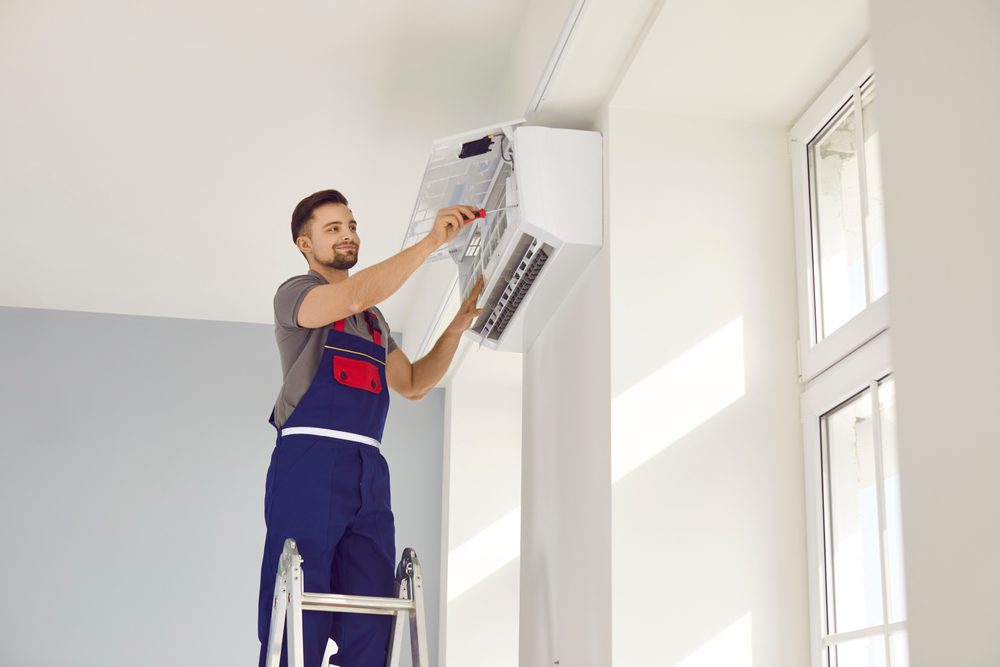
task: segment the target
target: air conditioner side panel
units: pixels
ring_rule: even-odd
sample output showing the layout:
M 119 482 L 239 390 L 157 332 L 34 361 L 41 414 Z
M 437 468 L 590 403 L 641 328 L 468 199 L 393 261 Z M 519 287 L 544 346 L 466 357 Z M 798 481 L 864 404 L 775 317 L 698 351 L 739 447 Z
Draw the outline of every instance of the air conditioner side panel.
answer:
M 539 127 L 519 127 L 514 131 L 515 170 L 523 218 L 526 224 L 537 228 L 543 236 L 558 239 L 562 242 L 601 246 L 603 241 L 603 184 L 602 137 L 597 132 Z

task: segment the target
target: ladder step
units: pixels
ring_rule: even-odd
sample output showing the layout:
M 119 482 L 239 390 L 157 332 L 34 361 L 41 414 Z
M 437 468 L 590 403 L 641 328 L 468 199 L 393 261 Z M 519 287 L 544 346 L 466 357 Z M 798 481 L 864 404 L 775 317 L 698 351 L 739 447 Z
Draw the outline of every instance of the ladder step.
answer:
M 302 610 L 309 611 L 348 612 L 353 613 L 391 615 L 401 612 L 411 612 L 415 610 L 414 601 L 396 598 L 360 596 L 352 596 L 336 594 L 302 593 Z

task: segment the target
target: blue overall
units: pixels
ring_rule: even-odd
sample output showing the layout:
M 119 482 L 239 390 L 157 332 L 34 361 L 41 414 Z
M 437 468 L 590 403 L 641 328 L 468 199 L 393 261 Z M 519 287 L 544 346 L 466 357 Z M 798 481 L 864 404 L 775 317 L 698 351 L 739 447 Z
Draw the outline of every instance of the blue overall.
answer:
M 385 355 L 377 320 L 370 312 L 363 313 L 375 342 L 344 332 L 344 321 L 337 322 L 330 330 L 316 375 L 307 391 L 279 431 L 266 478 L 265 509 L 266 536 L 261 571 L 258 630 L 261 643 L 260 666 L 264 666 L 278 560 L 286 538 L 294 538 L 303 559 L 305 592 L 377 596 L 393 596 L 395 561 L 394 518 L 390 508 L 389 468 L 379 448 L 389 404 L 385 370 Z M 330 637 L 340 647 L 331 662 L 341 667 L 384 667 L 391 625 L 390 616 L 304 611 L 303 616 L 304 666 L 319 667 Z M 287 637 L 281 660 L 282 667 L 287 666 Z

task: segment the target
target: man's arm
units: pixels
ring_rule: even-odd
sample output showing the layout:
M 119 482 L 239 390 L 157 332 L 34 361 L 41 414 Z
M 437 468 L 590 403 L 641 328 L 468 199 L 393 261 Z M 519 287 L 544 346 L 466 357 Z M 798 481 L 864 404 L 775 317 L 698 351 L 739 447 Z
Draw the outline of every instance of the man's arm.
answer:
M 457 205 L 439 210 L 431 231 L 418 243 L 383 261 L 361 271 L 338 283 L 319 285 L 309 290 L 299 307 L 297 318 L 297 325 L 307 328 L 319 328 L 374 306 L 391 296 L 436 249 L 453 238 L 469 220 L 474 219 L 475 210 L 467 206 Z
M 437 384 L 447 371 L 457 350 L 462 334 L 484 310 L 475 308 L 476 302 L 483 289 L 483 280 L 481 277 L 454 318 L 428 354 L 412 364 L 400 348 L 396 348 L 387 358 L 386 373 L 390 388 L 411 400 L 419 400 Z

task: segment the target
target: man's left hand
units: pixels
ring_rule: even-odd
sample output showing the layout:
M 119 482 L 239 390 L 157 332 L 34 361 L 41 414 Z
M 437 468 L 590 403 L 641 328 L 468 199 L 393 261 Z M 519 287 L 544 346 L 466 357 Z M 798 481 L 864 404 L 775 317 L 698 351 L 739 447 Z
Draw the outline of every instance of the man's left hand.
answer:
M 476 308 L 476 303 L 484 288 L 484 280 L 481 275 L 469 295 L 460 307 L 448 329 L 452 332 L 459 333 L 463 332 L 471 326 L 475 319 L 484 313 L 484 309 Z

